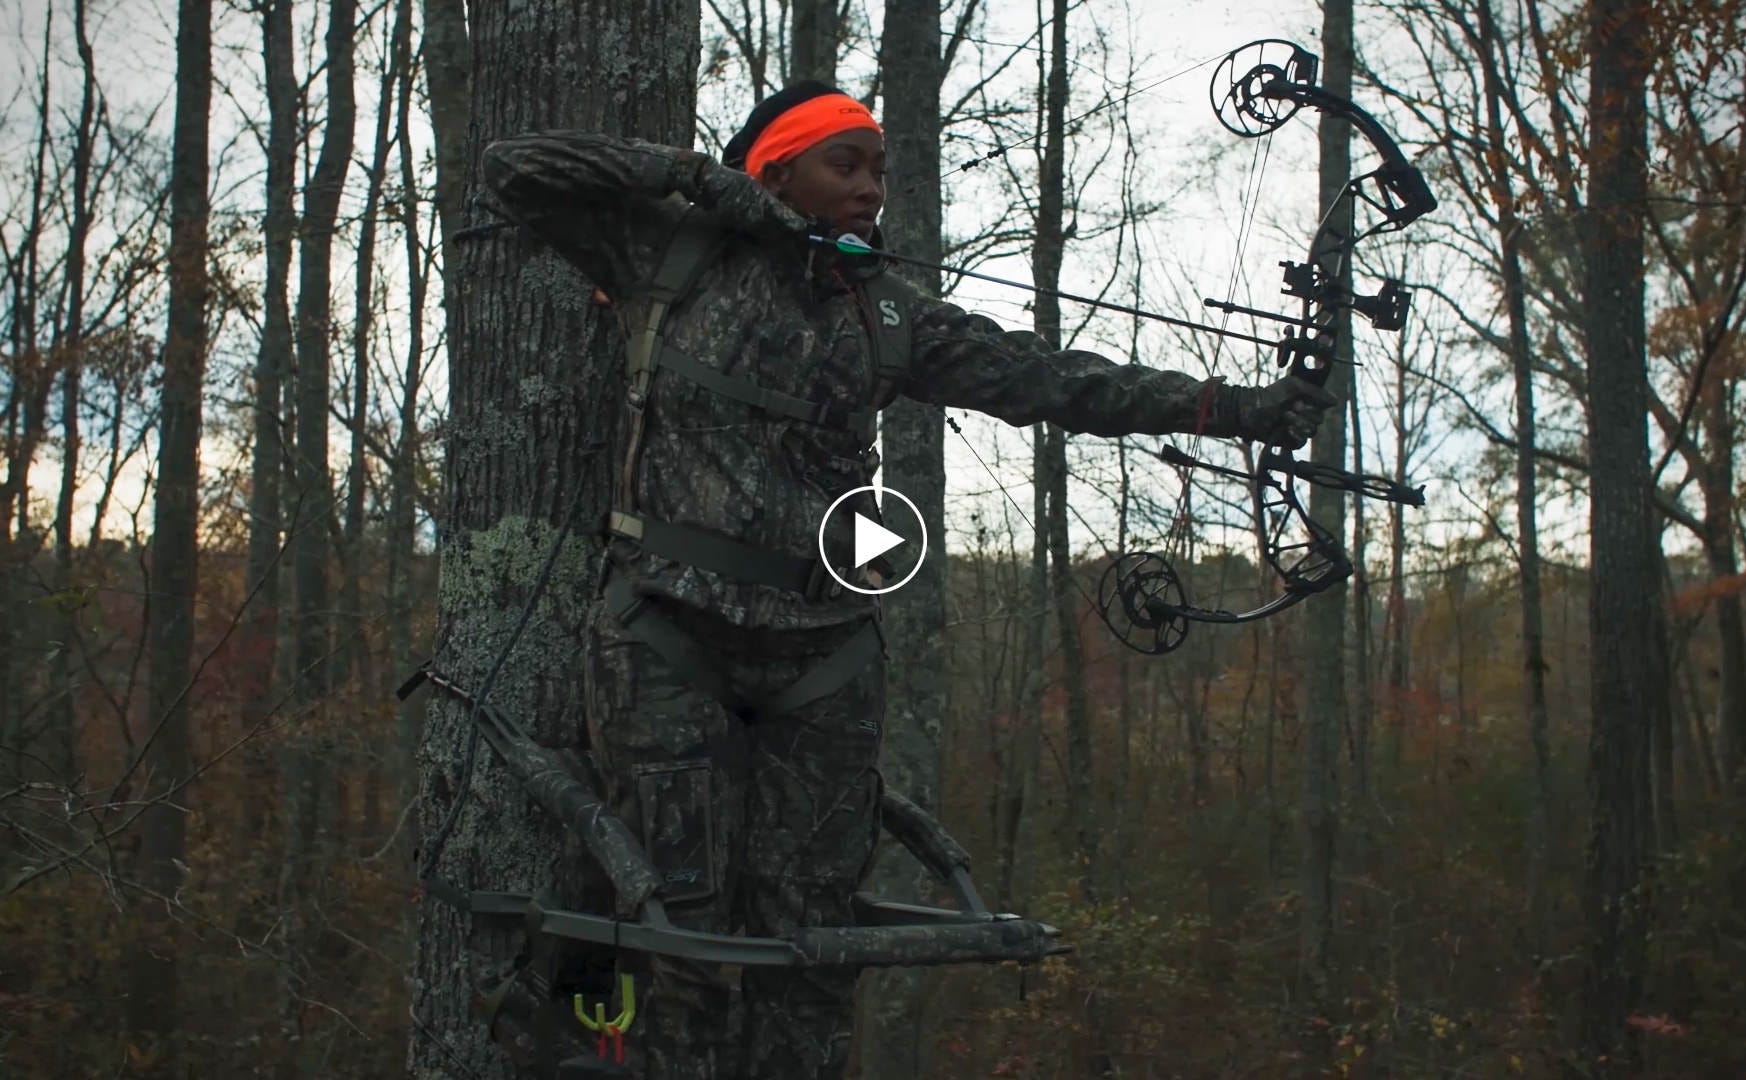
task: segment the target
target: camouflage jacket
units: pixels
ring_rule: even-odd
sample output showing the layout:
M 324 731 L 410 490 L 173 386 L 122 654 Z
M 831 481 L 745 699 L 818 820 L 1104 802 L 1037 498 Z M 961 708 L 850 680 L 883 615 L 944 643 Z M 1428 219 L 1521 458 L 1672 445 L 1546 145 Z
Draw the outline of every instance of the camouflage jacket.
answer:
M 706 364 L 788 395 L 856 410 L 873 404 L 872 318 L 855 278 L 882 270 L 869 260 L 839 261 L 831 251 L 770 227 L 772 199 L 749 177 L 696 152 L 596 133 L 549 132 L 496 141 L 485 152 L 485 181 L 505 211 L 546 240 L 610 297 L 623 295 L 651 273 L 679 216 L 694 204 L 718 216 L 730 239 L 665 323 L 666 340 Z M 872 462 L 851 433 L 769 417 L 685 379 L 655 377 L 633 492 L 639 514 L 712 531 L 740 542 L 802 558 L 816 558 L 818 521 L 839 494 L 870 482 Z M 930 404 L 981 411 L 1017 426 L 1048 420 L 1070 431 L 1101 435 L 1183 432 L 1200 423 L 1207 382 L 1181 373 L 1116 362 L 1087 351 L 1055 349 L 1033 332 L 1005 330 L 991 319 L 909 289 L 912 351 L 902 395 Z M 799 630 L 851 621 L 877 610 L 875 598 L 849 592 L 816 602 L 769 586 L 747 584 L 620 545 L 615 545 L 616 572 L 634 575 L 640 589 L 716 613 L 739 625 Z M 851 547 L 852 514 L 836 513 L 827 543 Z

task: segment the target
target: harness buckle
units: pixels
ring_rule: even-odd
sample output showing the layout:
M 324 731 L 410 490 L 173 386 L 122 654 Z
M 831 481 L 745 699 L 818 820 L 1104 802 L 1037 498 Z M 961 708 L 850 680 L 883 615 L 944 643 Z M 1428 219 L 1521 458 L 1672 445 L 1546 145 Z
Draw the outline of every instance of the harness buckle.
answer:
M 807 600 L 836 599 L 843 594 L 845 588 L 822 559 L 812 559 L 810 564 L 803 594 Z

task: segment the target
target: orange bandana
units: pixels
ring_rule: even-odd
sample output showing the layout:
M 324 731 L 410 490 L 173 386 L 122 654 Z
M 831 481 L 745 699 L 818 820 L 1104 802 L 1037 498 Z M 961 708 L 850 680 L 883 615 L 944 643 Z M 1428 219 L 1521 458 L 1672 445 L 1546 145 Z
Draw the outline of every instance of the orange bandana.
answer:
M 863 129 L 882 130 L 868 109 L 858 101 L 844 94 L 827 94 L 807 100 L 781 114 L 758 137 L 746 156 L 746 172 L 755 178 L 759 177 L 765 164 L 789 160 L 829 137 L 848 130 Z

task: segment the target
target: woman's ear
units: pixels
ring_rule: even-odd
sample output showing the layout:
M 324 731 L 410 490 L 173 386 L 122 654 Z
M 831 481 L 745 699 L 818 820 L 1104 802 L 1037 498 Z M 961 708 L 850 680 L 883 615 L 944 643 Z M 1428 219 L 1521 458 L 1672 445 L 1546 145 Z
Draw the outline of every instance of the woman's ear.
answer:
M 765 163 L 758 182 L 774 195 L 780 198 L 792 172 L 786 164 L 772 161 Z

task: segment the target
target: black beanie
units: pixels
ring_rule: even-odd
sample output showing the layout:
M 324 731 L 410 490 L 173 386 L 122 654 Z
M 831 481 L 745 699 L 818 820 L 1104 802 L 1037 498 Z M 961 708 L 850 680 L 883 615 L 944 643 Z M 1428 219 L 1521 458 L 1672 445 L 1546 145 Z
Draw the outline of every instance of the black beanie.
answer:
M 790 85 L 758 103 L 751 112 L 745 124 L 728 142 L 723 153 L 723 165 L 743 170 L 750 150 L 768 126 L 788 110 L 809 100 L 826 95 L 844 93 L 838 88 L 819 81 L 805 80 Z

